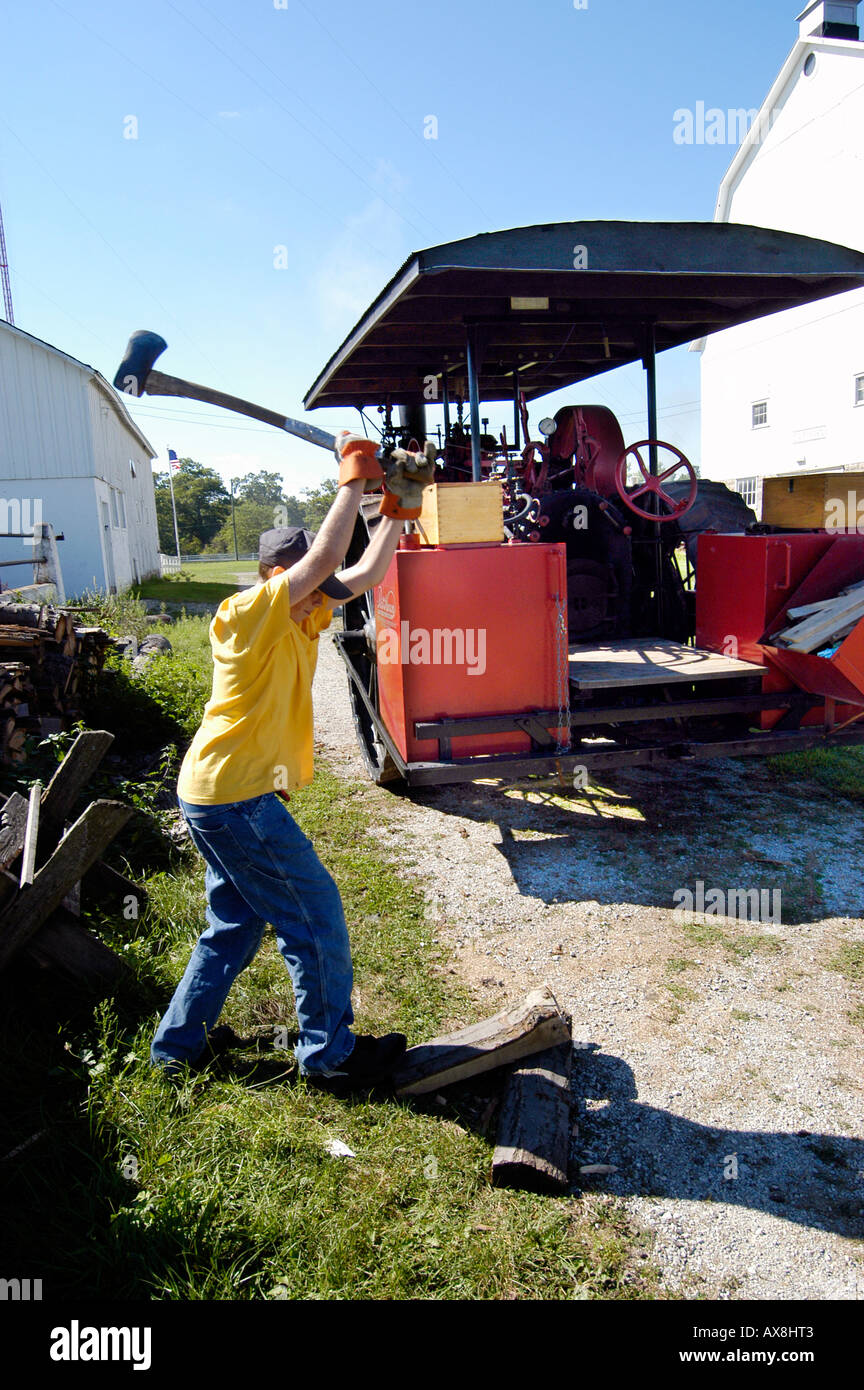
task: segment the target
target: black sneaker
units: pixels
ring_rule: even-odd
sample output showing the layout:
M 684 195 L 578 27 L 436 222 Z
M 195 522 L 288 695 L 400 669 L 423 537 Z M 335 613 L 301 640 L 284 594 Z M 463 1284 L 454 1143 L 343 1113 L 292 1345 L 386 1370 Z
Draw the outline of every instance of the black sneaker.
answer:
M 391 1033 L 379 1038 L 369 1035 L 357 1035 L 353 1050 L 337 1069 L 327 1072 L 305 1072 L 305 1079 L 312 1085 L 321 1089 L 338 1090 L 370 1087 L 388 1080 L 405 1053 L 407 1046 L 407 1037 L 400 1033 Z

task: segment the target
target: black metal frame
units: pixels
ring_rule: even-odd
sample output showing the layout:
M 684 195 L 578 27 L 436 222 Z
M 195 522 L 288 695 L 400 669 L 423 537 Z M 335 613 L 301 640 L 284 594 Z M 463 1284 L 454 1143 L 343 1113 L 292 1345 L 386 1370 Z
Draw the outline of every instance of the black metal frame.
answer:
M 820 698 L 798 691 L 693 699 L 631 707 L 605 706 L 572 709 L 569 723 L 577 738 L 568 752 L 560 754 L 549 749 L 555 742 L 550 730 L 559 727 L 560 715 L 557 711 L 414 722 L 414 737 L 439 741 L 438 761 L 406 762 L 372 702 L 353 661 L 347 633 L 335 633 L 335 641 L 357 696 L 362 702 L 401 778 L 410 786 L 465 782 L 492 776 L 521 778 L 530 775 L 566 774 L 582 768 L 588 773 L 626 767 L 705 761 L 719 757 L 766 756 L 820 746 L 864 744 L 864 722 L 857 727 L 773 729 L 753 736 L 701 739 L 690 730 L 682 734 L 670 725 L 670 740 L 597 748 L 579 741 L 578 729 L 614 731 L 614 725 L 649 725 L 679 719 L 714 718 L 781 709 L 796 726 L 807 711 L 824 703 Z M 452 756 L 453 738 L 512 731 L 529 734 L 532 752 L 493 754 L 462 758 Z

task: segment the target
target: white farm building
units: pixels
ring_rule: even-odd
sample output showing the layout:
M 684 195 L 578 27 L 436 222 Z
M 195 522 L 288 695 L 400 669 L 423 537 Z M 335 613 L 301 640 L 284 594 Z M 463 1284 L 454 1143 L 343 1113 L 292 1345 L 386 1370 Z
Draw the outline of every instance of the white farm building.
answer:
M 67 599 L 91 587 L 113 592 L 159 572 L 158 535 L 151 461 L 155 451 L 132 419 L 118 394 L 95 369 L 0 319 L 0 534 L 32 531 L 33 524 L 46 523 L 64 537 L 57 547 Z M 0 537 L 0 561 L 27 558 L 27 540 Z M 0 569 L 3 588 L 13 588 L 31 582 L 27 566 Z
M 798 480 L 814 473 L 864 472 L 864 291 L 858 290 L 718 333 L 694 346 L 702 351 L 702 473 L 709 478 L 730 482 L 759 510 L 765 476 L 781 477 L 786 481 L 771 486 L 793 495 Z M 859 33 L 855 0 L 832 3 L 811 3 L 799 17 L 799 37 L 722 181 L 714 220 L 752 224 L 812 236 L 864 250 L 864 46 Z M 798 483 L 799 494 L 816 484 Z

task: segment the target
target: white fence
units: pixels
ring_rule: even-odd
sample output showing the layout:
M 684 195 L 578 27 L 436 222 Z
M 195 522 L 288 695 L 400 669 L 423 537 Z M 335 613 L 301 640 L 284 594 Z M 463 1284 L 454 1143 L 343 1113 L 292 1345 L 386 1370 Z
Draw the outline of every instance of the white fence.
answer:
M 161 575 L 163 576 L 168 573 L 179 571 L 181 567 L 181 558 L 175 555 L 171 556 L 160 553 L 159 557 L 160 563 Z

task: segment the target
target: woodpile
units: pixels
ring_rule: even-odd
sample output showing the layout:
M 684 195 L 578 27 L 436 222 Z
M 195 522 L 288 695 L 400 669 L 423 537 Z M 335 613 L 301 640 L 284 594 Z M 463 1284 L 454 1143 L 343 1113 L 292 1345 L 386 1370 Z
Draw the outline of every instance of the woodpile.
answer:
M 28 798 L 15 791 L 0 806 L 0 972 L 23 957 L 29 964 L 92 992 L 105 993 L 126 970 L 122 960 L 80 922 L 82 894 L 96 895 L 101 903 L 113 903 L 125 917 L 137 918 L 145 891 L 103 863 L 100 858 L 132 813 L 132 808 L 116 801 L 94 800 L 73 822 L 70 817 L 83 790 L 114 738 L 104 730 L 81 733 L 45 788 L 35 782 Z
M 0 759 L 17 764 L 26 760 L 24 746 L 30 734 L 42 738 L 63 728 L 81 717 L 79 703 L 102 668 L 112 640 L 102 628 L 78 625 L 72 613 L 46 605 L 17 604 L 0 600 Z
M 500 1104 L 496 1147 L 492 1162 L 492 1180 L 495 1185 L 547 1192 L 563 1192 L 569 1185 L 568 1159 L 571 1130 L 571 1100 L 570 1081 L 572 1057 L 571 1020 L 561 1009 L 547 986 L 532 991 L 524 1001 L 474 1025 L 407 1050 L 394 1081 L 397 1095 L 410 1096 L 428 1093 L 499 1068 L 509 1067 Z
M 787 615 L 792 623 L 772 638 L 774 644 L 796 652 L 811 653 L 834 647 L 850 634 L 864 616 L 864 580 L 848 587 L 832 598 L 789 609 Z

